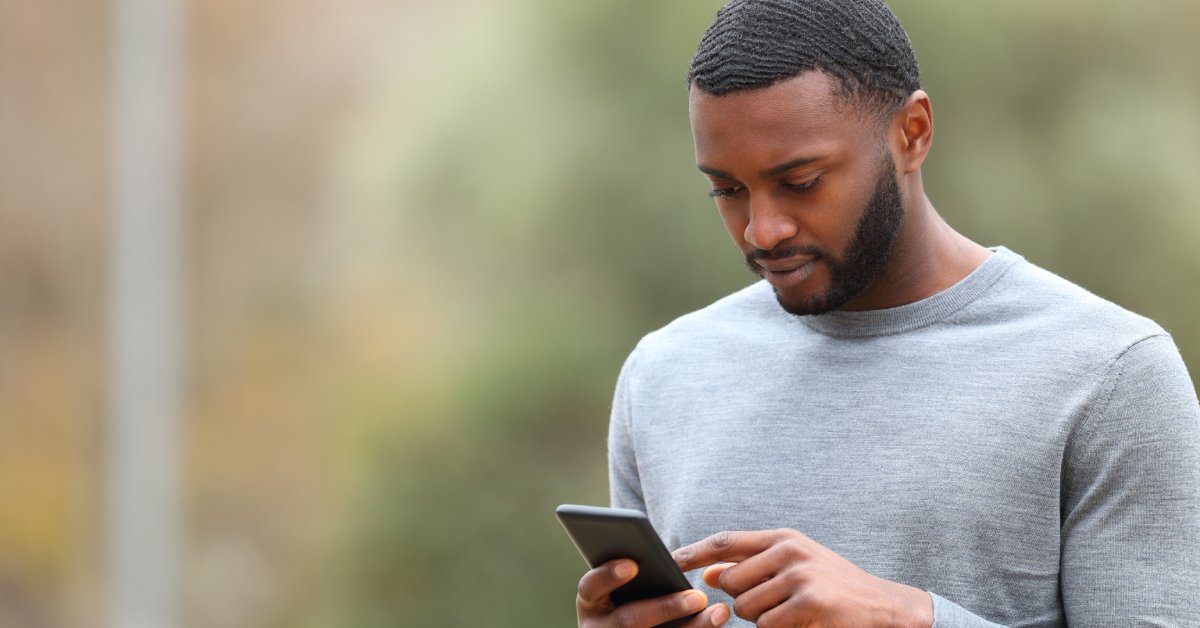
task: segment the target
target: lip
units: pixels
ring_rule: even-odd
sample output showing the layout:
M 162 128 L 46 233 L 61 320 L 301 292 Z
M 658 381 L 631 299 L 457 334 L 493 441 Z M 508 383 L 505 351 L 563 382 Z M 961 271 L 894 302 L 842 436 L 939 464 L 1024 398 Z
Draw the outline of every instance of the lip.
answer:
M 756 264 L 762 269 L 764 278 L 776 288 L 789 288 L 799 284 L 810 276 L 815 266 L 816 258 L 789 258 L 782 260 L 757 260 Z
M 765 271 L 779 273 L 785 273 L 793 271 L 816 260 L 816 257 L 808 257 L 794 256 L 778 260 L 770 260 L 760 259 L 754 262 Z

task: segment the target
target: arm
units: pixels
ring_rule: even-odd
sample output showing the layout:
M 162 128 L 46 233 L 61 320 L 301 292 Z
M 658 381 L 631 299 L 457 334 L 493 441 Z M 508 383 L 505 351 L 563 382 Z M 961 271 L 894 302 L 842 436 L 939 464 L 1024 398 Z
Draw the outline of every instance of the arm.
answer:
M 646 509 L 637 466 L 632 427 L 632 405 L 631 382 L 635 368 L 636 350 L 625 363 L 618 377 L 610 419 L 608 439 L 608 455 L 610 500 L 613 507 L 634 509 L 645 513 Z
M 1188 373 L 1168 336 L 1154 336 L 1133 345 L 1110 365 L 1094 402 L 1069 439 L 1064 457 L 1060 571 L 1064 612 L 1069 626 L 1200 625 L 1200 511 L 1200 411 Z M 924 593 L 924 601 L 907 587 L 873 577 L 793 529 L 765 532 L 725 532 L 676 551 L 676 559 L 685 570 L 730 561 L 708 569 L 704 580 L 735 597 L 734 613 L 763 625 L 789 625 L 826 618 L 855 616 L 861 625 L 919 625 L 937 628 L 1003 628 L 934 593 Z
M 675 551 L 674 557 L 684 571 L 708 566 L 703 575 L 706 584 L 723 590 L 735 598 L 733 610 L 735 614 L 762 627 L 804 625 L 904 626 L 927 628 L 1003 628 L 937 595 L 869 574 L 839 555 L 794 529 L 754 532 L 723 532 Z
M 698 628 L 724 625 L 729 616 L 728 608 L 722 603 L 706 608 L 707 599 L 703 592 L 694 589 L 662 597 L 630 602 L 617 607 L 611 602 L 610 593 L 636 577 L 638 566 L 632 560 L 617 559 L 591 569 L 582 578 L 577 589 L 576 610 L 580 627 L 633 626 L 658 626 L 672 620 L 680 620 L 670 624 L 684 628 Z M 646 510 L 638 474 L 631 429 L 632 403 L 630 391 L 634 354 L 625 363 L 618 379 L 610 421 L 608 445 L 609 457 L 610 499 L 614 507 Z M 702 610 L 696 617 L 684 623 L 679 619 Z
M 1144 625 L 1167 626 L 1200 625 L 1200 457 L 1200 411 L 1191 380 L 1174 344 L 1168 336 L 1154 336 L 1135 344 L 1112 364 L 1094 411 L 1080 424 L 1068 443 L 1064 464 L 1061 587 L 1068 624 L 1076 626 L 1109 625 Z
M 1060 577 L 1065 616 L 1069 626 L 1171 626 L 1200 625 L 1200 537 L 1200 411 L 1193 385 L 1170 337 L 1161 334 L 1137 342 L 1111 363 L 1094 405 L 1072 435 L 1064 455 Z M 933 628 L 994 628 L 998 626 L 931 592 L 935 619 Z

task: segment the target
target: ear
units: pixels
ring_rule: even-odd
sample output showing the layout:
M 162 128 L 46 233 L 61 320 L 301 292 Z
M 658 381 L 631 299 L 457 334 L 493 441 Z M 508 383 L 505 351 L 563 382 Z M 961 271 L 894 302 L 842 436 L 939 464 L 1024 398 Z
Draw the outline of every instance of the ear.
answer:
M 918 170 L 922 164 L 931 147 L 934 127 L 930 99 L 925 91 L 917 90 L 911 94 L 904 106 L 893 119 L 893 135 L 898 141 L 897 147 L 898 153 L 897 167 L 903 174 L 909 174 Z

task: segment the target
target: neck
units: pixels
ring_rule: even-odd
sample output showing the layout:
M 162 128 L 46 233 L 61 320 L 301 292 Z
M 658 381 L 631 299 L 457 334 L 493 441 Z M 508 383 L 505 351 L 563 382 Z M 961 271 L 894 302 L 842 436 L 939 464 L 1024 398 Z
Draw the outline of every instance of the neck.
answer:
M 887 262 L 876 277 L 861 294 L 841 309 L 852 311 L 882 309 L 901 306 L 928 298 L 958 283 L 982 263 L 991 254 L 989 250 L 958 233 L 943 220 L 918 184 L 914 189 L 916 198 L 906 199 L 906 210 L 904 220 Z

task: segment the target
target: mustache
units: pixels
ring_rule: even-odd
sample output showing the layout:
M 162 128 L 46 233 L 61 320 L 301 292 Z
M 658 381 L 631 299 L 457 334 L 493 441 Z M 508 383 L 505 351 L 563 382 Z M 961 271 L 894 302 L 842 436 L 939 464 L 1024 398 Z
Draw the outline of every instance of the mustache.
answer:
M 755 249 L 745 254 L 746 263 L 754 267 L 755 262 L 761 260 L 776 260 L 785 259 L 798 256 L 808 256 L 818 258 L 823 258 L 828 257 L 825 251 L 815 246 L 794 246 L 776 248 L 771 250 Z

